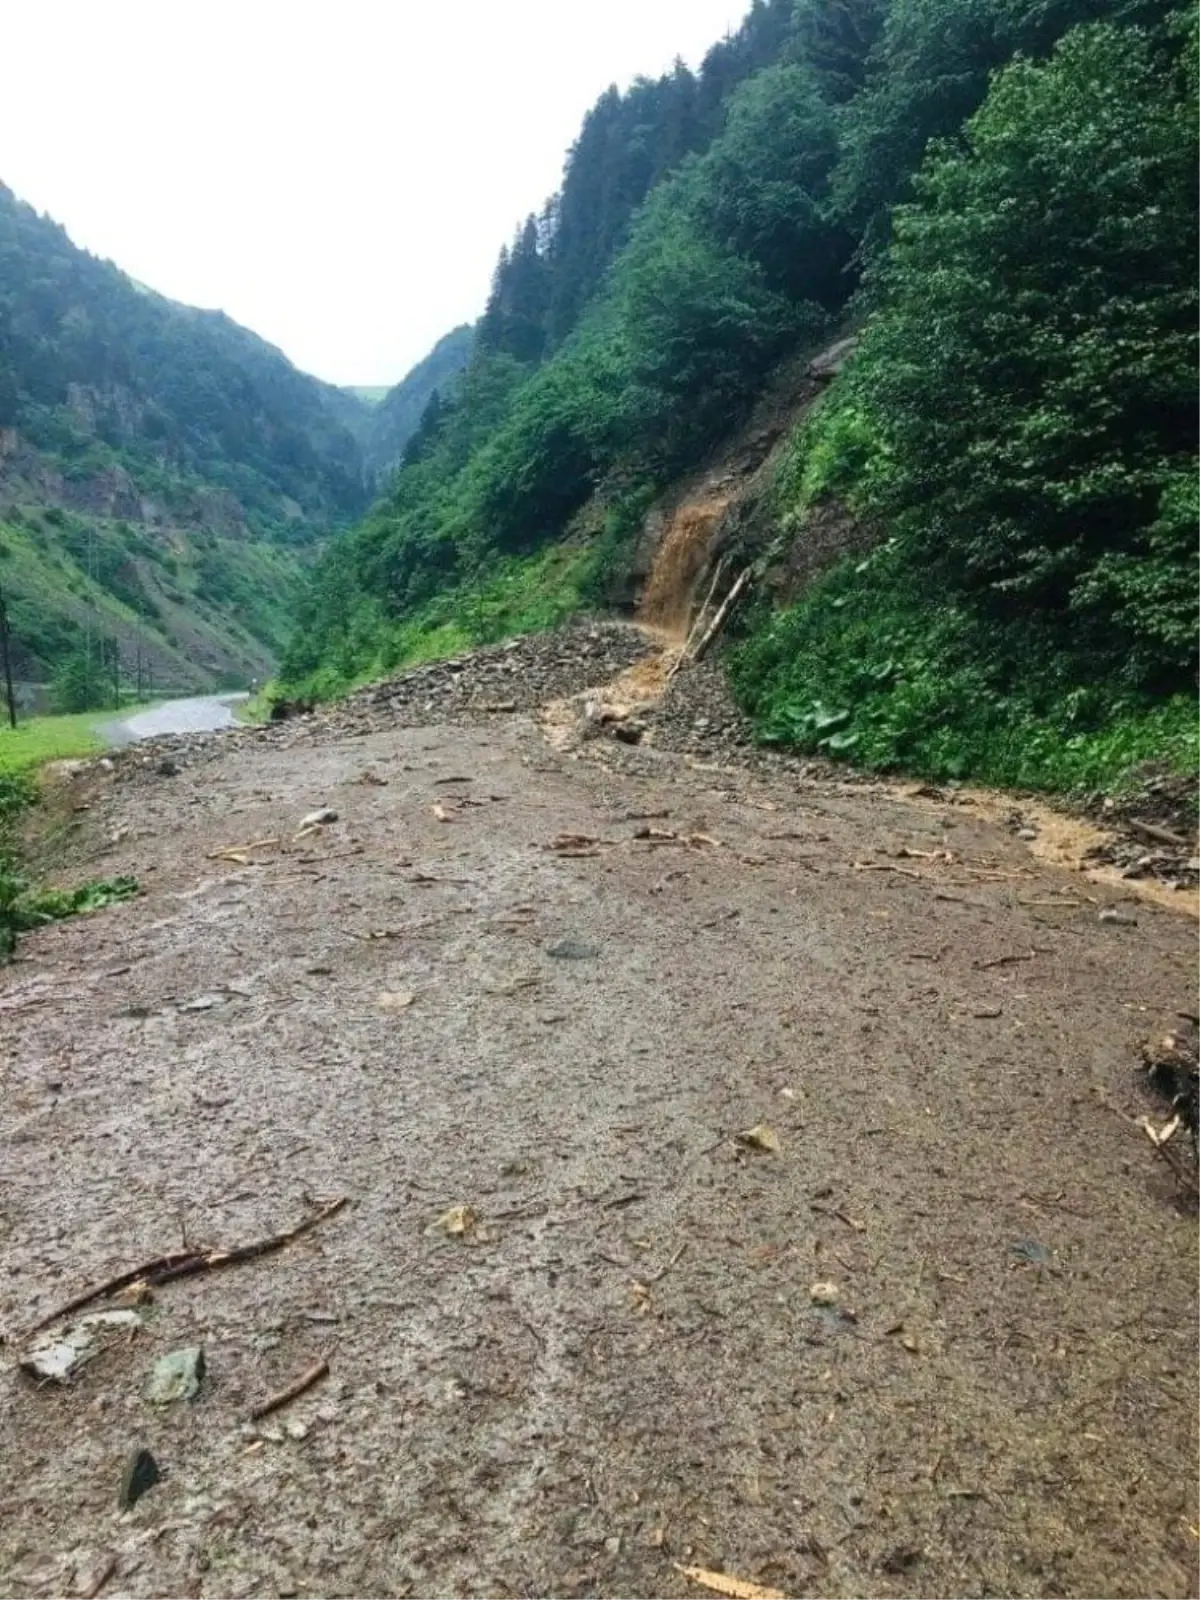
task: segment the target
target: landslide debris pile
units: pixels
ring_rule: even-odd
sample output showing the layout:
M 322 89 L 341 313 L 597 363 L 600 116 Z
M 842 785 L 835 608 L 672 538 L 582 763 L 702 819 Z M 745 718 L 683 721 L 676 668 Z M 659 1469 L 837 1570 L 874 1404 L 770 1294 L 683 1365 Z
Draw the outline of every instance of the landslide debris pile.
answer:
M 658 647 L 633 625 L 608 622 L 582 622 L 422 665 L 353 692 L 341 700 L 264 726 L 164 737 L 128 747 L 104 757 L 119 777 L 132 780 L 148 772 L 168 777 L 181 767 L 210 759 L 231 740 L 287 745 L 320 738 L 364 734 L 394 726 L 430 726 L 447 720 L 481 722 L 506 713 L 530 712 L 550 700 L 569 697 L 607 682 Z
M 1179 775 L 1147 769 L 1121 798 L 1093 796 L 1085 808 L 1102 826 L 1116 830 L 1109 842 L 1090 853 L 1095 863 L 1116 866 L 1127 879 L 1151 878 L 1184 887 L 1200 884 L 1200 845 L 1197 841 L 1197 780 L 1195 774 Z

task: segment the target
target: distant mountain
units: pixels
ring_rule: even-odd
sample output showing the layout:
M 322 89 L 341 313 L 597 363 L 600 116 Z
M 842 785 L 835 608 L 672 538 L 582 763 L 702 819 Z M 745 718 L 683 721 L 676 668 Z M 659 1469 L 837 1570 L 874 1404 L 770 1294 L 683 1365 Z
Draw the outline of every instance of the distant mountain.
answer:
M 378 405 L 387 395 L 390 391 L 389 386 L 385 385 L 374 386 L 364 385 L 347 385 L 342 387 L 345 392 L 371 406 Z
M 308 546 L 352 519 L 366 503 L 368 478 L 363 449 L 373 411 L 360 397 L 299 372 L 282 353 L 220 312 L 193 309 L 169 300 L 73 245 L 65 231 L 0 186 L 0 581 L 9 594 L 19 672 L 33 679 L 53 675 L 77 640 L 105 628 L 120 649 L 160 661 L 161 672 L 182 688 L 258 675 L 270 669 L 282 611 Z
M 366 466 L 371 479 L 377 483 L 386 478 L 400 463 L 406 444 L 415 433 L 434 392 L 442 399 L 448 398 L 470 358 L 474 337 L 474 327 L 464 323 L 443 336 L 428 354 L 402 380 L 383 396 L 371 416 L 365 444 Z M 375 391 L 358 390 L 363 395 Z

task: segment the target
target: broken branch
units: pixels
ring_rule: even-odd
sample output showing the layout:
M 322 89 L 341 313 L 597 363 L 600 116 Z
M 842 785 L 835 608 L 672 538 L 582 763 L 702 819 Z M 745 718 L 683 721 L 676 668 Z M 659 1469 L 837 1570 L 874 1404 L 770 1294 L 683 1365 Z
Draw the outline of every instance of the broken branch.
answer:
M 82 1293 L 44 1317 L 27 1331 L 31 1334 L 97 1301 L 105 1299 L 138 1282 L 151 1287 L 259 1257 L 280 1249 L 343 1208 L 348 1198 L 343 1196 L 329 1203 L 288 1231 L 232 1249 L 203 1251 L 187 1250 L 162 1256 L 110 1279 Z
M 1180 834 L 1168 828 L 1136 819 L 1129 819 L 1126 824 L 1131 831 L 1149 841 L 1180 849 L 1188 849 L 1188 841 Z
M 301 1376 L 292 1383 L 274 1394 L 250 1413 L 250 1421 L 258 1421 L 287 1405 L 304 1393 L 329 1373 L 328 1361 L 322 1358 L 305 1371 Z

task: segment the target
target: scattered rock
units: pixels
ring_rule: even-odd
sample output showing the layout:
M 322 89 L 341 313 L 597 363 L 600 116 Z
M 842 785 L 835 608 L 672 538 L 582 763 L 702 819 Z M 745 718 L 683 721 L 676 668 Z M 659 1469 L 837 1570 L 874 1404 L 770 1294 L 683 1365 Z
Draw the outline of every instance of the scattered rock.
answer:
M 227 1003 L 229 999 L 228 994 L 221 992 L 211 992 L 198 995 L 180 1004 L 177 1009 L 182 1012 L 201 1012 L 217 1008 Z
M 299 825 L 300 831 L 335 823 L 338 819 L 338 813 L 330 807 L 323 807 L 309 813 L 302 819 Z
M 123 1472 L 119 1492 L 119 1504 L 122 1509 L 130 1509 L 140 1497 L 161 1480 L 161 1473 L 155 1458 L 149 1450 L 143 1447 L 130 1452 Z
M 819 1281 L 812 1284 L 810 1288 L 810 1299 L 814 1305 L 831 1307 L 836 1305 L 839 1299 L 839 1289 L 835 1283 L 828 1281 Z
M 1035 1240 L 1029 1239 L 1023 1239 L 1013 1242 L 1010 1246 L 1011 1253 L 1020 1259 L 1029 1263 L 1038 1265 L 1048 1263 L 1051 1254 L 1047 1247 Z
M 161 1357 L 155 1364 L 147 1380 L 144 1393 L 147 1400 L 153 1404 L 164 1405 L 180 1400 L 192 1400 L 198 1395 L 205 1370 L 204 1350 L 201 1346 L 183 1348 Z
M 451 1237 L 468 1237 L 479 1227 L 480 1215 L 472 1205 L 458 1205 L 451 1208 L 440 1217 L 436 1225 L 441 1231 Z
M 596 958 L 600 953 L 599 947 L 583 941 L 568 938 L 559 941 L 547 947 L 547 952 L 552 958 L 567 960 L 584 960 Z
M 1173 1096 L 1178 1090 L 1179 1082 L 1196 1072 L 1198 1061 L 1198 1026 L 1189 1019 L 1184 1025 L 1173 1026 L 1150 1037 L 1142 1046 L 1142 1055 L 1150 1081 L 1160 1093 Z
M 158 776 L 170 778 L 178 775 L 180 771 L 178 763 L 169 756 L 164 756 L 159 761 L 155 769 Z
M 778 1153 L 781 1148 L 779 1138 L 767 1124 L 759 1124 L 735 1135 L 737 1143 L 746 1148 L 766 1153 Z
M 1018 829 L 1016 835 L 1017 839 L 1027 842 L 1031 842 L 1036 841 L 1038 837 L 1037 829 L 1026 826 Z
M 88 1315 L 33 1350 L 19 1362 L 21 1370 L 37 1381 L 61 1384 L 69 1382 L 76 1372 L 95 1354 L 106 1333 L 135 1330 L 141 1326 L 141 1318 L 135 1310 L 115 1310 Z
M 1098 921 L 1105 924 L 1133 927 L 1138 925 L 1138 918 L 1113 907 L 1104 907 L 1098 914 Z
M 380 1009 L 394 1013 L 406 1010 L 412 1006 L 416 997 L 412 991 L 386 991 L 379 994 L 376 1002 Z

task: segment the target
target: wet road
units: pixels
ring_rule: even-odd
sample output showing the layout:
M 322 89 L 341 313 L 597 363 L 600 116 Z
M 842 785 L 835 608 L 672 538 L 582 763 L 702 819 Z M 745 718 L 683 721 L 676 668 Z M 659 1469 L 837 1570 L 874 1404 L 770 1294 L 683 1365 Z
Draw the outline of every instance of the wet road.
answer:
M 169 734 L 212 731 L 235 726 L 237 721 L 232 707 L 249 697 L 244 692 L 219 696 L 205 696 L 173 700 L 104 726 L 101 733 L 114 745 L 124 745 L 141 740 Z
M 963 801 L 700 767 L 652 748 L 572 760 L 516 713 L 485 724 L 340 732 L 314 720 L 227 741 L 165 783 L 138 762 L 79 774 L 75 859 L 141 878 L 138 899 L 32 931 L 0 978 L 0 1593 L 51 1594 L 147 1596 L 706 1596 L 685 1569 L 703 1567 L 791 1596 L 1192 1596 L 1195 1592 L 1196 1225 L 1140 1127 L 1139 1042 L 1194 995 L 1195 933 L 1188 919 L 1139 903 L 1136 924 L 1098 919 L 1122 894 L 1041 862 Z M 232 1246 L 276 1235 L 341 1195 L 346 1207 L 281 1251 L 161 1286 L 135 1338 L 114 1336 L 69 1386 L 37 1385 L 17 1368 L 25 1330 L 83 1289 L 196 1240 Z M 208 1368 L 196 1403 L 151 1407 L 142 1394 L 155 1360 L 200 1345 Z M 164 1474 L 128 1516 L 116 1514 L 122 1460 L 148 1447 Z M 251 1414 L 323 1359 L 329 1375 L 259 1426 Z M 301 819 L 320 804 L 338 815 L 314 833 Z

